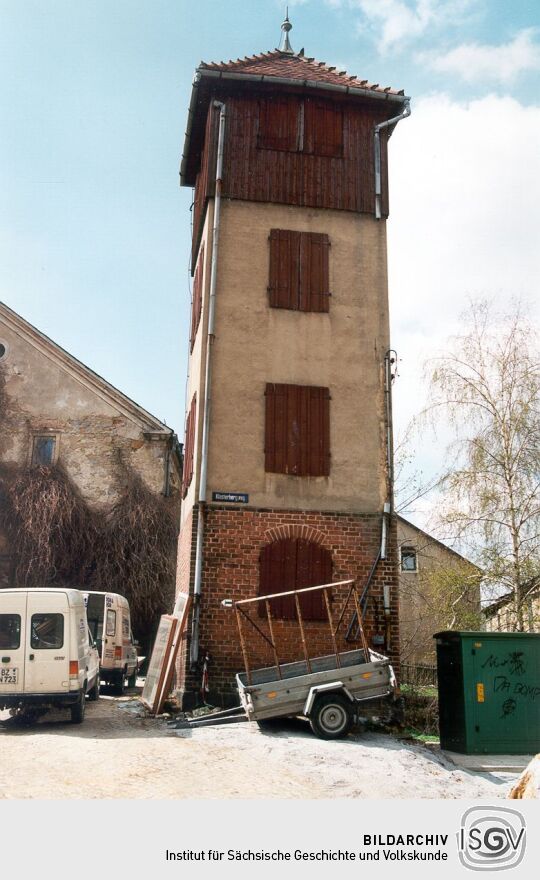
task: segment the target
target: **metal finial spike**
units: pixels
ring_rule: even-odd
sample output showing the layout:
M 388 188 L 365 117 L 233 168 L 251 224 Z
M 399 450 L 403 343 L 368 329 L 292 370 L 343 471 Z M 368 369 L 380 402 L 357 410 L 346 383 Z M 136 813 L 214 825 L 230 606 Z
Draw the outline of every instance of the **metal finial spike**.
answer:
M 294 50 L 293 50 L 289 40 L 289 33 L 292 28 L 292 25 L 289 20 L 288 15 L 288 7 L 287 7 L 285 20 L 283 22 L 281 26 L 282 33 L 279 47 L 279 51 L 288 54 L 294 54 Z

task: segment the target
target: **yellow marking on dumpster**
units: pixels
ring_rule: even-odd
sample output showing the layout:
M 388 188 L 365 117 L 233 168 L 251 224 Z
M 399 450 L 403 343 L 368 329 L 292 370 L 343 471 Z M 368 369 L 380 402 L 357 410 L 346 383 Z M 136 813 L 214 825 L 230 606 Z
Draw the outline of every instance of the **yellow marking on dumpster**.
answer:
M 361 677 L 364 679 L 369 679 L 372 675 L 372 673 L 370 672 L 365 672 L 367 673 L 363 673 Z
M 475 642 L 474 645 L 475 648 L 480 648 L 482 647 L 482 643 L 480 642 Z
M 277 692 L 275 691 L 271 692 L 269 692 L 265 695 L 270 699 L 273 699 L 277 696 Z
M 477 702 L 482 703 L 485 701 L 484 688 L 484 684 L 482 683 L 477 683 L 476 689 L 477 693 Z

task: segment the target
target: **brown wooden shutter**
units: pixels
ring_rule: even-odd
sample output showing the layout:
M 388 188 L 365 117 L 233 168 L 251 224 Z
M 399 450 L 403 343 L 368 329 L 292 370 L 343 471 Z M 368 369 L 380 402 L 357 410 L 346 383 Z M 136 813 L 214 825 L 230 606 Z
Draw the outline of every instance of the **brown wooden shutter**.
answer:
M 319 156 L 339 158 L 343 156 L 343 112 L 341 107 L 322 101 L 307 98 L 304 103 L 304 137 L 303 152 Z
M 300 243 L 301 233 L 289 230 L 271 229 L 270 234 L 270 264 L 268 293 L 269 291 L 269 306 L 278 308 L 298 309 L 299 305 L 300 271 Z
M 182 482 L 182 497 L 185 497 L 192 480 L 194 464 L 194 451 L 196 418 L 196 394 L 194 394 L 186 422 L 184 450 L 183 475 Z
M 330 551 L 318 544 L 301 539 L 290 538 L 277 541 L 262 548 L 260 553 L 259 588 L 259 596 L 301 589 L 331 582 L 332 578 L 332 559 Z M 322 594 L 307 594 L 300 599 L 303 619 L 315 621 L 328 619 Z M 296 611 L 294 597 L 284 597 L 271 600 L 271 612 L 274 617 L 280 619 L 296 619 Z M 262 602 L 259 606 L 259 614 L 261 618 L 266 616 L 266 608 Z
M 299 309 L 304 311 L 319 312 L 329 312 L 329 250 L 330 244 L 328 235 L 319 233 L 301 233 L 300 252 L 300 274 Z
M 271 307 L 305 311 L 329 312 L 329 237 L 325 234 L 272 229 L 270 235 L 269 303 Z
M 257 146 L 262 148 L 285 151 L 298 151 L 299 137 L 299 115 L 300 103 L 297 98 L 270 98 L 260 101 L 259 108 L 259 124 Z
M 267 383 L 265 394 L 265 471 L 269 473 L 281 473 L 299 476 L 328 476 L 330 467 L 329 392 L 328 388 Z
M 193 287 L 191 324 L 190 341 L 190 351 L 193 351 L 196 336 L 200 321 L 202 309 L 202 289 L 204 262 L 204 245 L 202 245 L 200 251 L 194 278 Z

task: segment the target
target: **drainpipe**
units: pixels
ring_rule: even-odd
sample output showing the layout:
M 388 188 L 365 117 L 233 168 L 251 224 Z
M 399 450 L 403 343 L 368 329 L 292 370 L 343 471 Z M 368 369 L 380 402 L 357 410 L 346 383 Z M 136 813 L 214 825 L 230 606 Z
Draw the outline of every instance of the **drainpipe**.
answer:
M 401 120 L 411 115 L 410 100 L 405 100 L 402 112 L 398 115 L 390 119 L 376 125 L 374 129 L 375 176 L 375 215 L 376 219 L 381 219 L 382 215 L 381 208 L 382 186 L 381 179 L 381 156 L 380 131 L 396 124 Z
M 194 606 L 190 652 L 190 661 L 193 666 L 197 662 L 199 653 L 199 626 L 202 579 L 203 547 L 207 477 L 209 430 L 211 403 L 212 362 L 211 357 L 214 339 L 215 307 L 217 280 L 217 266 L 219 239 L 225 122 L 226 116 L 226 104 L 214 100 L 213 107 L 220 110 L 219 119 L 215 188 L 210 279 L 209 307 L 205 372 L 205 389 L 200 477 L 199 486 L 194 593 Z
M 397 353 L 393 350 L 388 350 L 385 355 L 384 362 L 384 382 L 385 404 L 386 426 L 386 459 L 388 479 L 389 499 L 384 503 L 381 536 L 380 559 L 387 559 L 387 542 L 388 522 L 392 510 L 394 477 L 393 460 L 392 403 L 392 384 L 393 380 L 392 365 L 397 363 Z

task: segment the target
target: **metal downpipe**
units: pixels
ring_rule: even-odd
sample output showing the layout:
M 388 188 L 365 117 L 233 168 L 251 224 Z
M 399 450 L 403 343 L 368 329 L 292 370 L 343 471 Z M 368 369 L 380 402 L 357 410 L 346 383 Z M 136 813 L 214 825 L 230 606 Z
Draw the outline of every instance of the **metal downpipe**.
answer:
M 196 664 L 199 656 L 199 634 L 200 602 L 202 583 L 203 549 L 207 479 L 208 452 L 212 381 L 212 350 L 214 339 L 216 288 L 217 284 L 217 261 L 218 257 L 224 144 L 224 137 L 226 113 L 226 104 L 214 100 L 213 106 L 220 109 L 218 135 L 214 206 L 210 279 L 209 306 L 205 371 L 205 388 L 200 480 L 199 484 L 196 553 L 194 584 L 194 604 L 190 650 L 190 665 Z
M 409 100 L 405 100 L 403 110 L 400 114 L 390 119 L 376 125 L 374 129 L 374 143 L 375 177 L 375 215 L 376 219 L 381 219 L 382 215 L 381 202 L 382 191 L 381 170 L 381 158 L 380 131 L 398 123 L 401 120 L 411 115 L 411 109 Z

